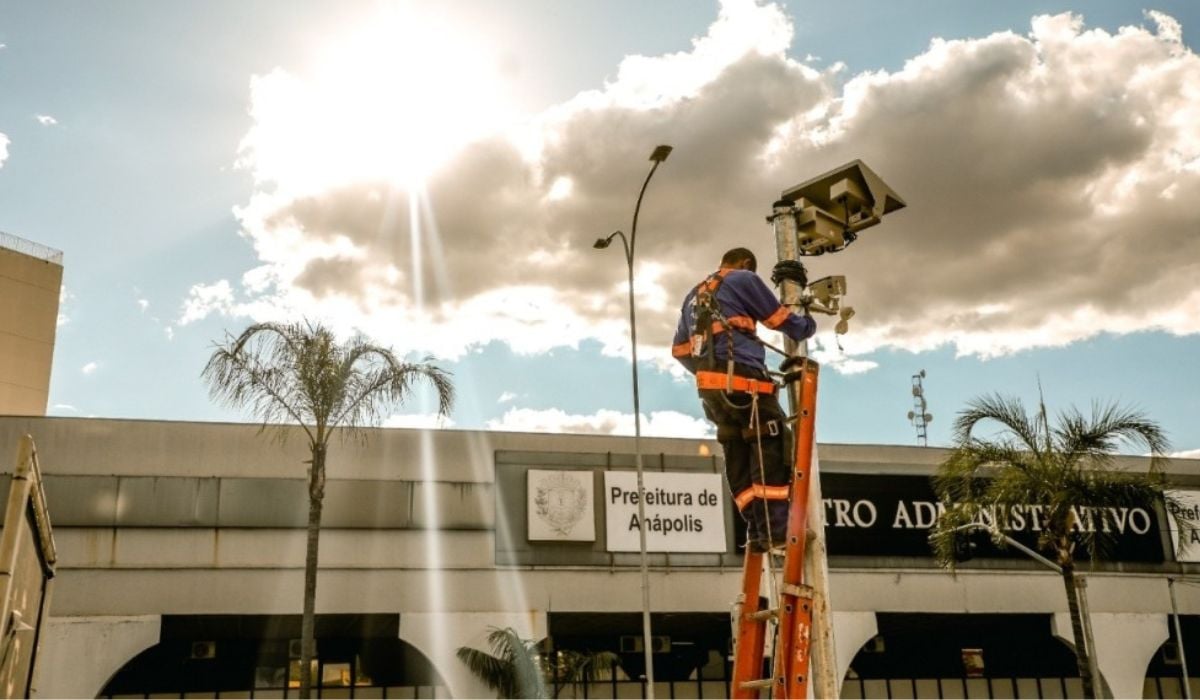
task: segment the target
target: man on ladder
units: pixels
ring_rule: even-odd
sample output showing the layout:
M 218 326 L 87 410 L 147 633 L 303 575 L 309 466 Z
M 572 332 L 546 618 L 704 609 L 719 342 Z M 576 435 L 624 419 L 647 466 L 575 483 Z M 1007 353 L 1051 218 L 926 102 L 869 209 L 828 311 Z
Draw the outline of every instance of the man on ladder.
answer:
M 799 342 L 812 336 L 817 328 L 813 317 L 790 312 L 758 276 L 755 254 L 745 248 L 735 248 L 724 254 L 719 269 L 686 294 L 673 343 L 673 355 L 695 376 L 706 416 L 717 426 L 717 438 L 724 450 L 726 474 L 734 500 L 747 525 L 750 550 L 764 553 L 783 544 L 787 526 L 791 477 L 792 439 L 787 417 L 777 398 L 778 388 L 765 367 L 765 345 L 755 333 L 758 322 Z

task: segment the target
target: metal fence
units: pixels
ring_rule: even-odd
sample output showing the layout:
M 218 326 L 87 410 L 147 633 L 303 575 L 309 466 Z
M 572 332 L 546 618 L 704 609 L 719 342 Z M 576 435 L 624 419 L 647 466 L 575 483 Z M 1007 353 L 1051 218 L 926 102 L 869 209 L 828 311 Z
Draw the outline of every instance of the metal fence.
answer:
M 989 699 L 994 698 L 1084 698 L 1082 684 L 1078 677 L 1008 678 L 992 678 L 847 679 L 843 682 L 841 699 L 885 698 L 890 699 L 947 698 Z

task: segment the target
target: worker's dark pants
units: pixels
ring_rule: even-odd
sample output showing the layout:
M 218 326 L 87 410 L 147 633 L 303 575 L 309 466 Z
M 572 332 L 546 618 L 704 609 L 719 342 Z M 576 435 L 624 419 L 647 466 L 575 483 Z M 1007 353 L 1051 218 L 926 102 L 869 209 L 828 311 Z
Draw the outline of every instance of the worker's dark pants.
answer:
M 724 450 L 726 474 L 733 497 L 748 526 L 751 542 L 765 543 L 769 532 L 771 544 L 780 545 L 784 543 L 788 513 L 788 489 L 791 483 L 792 437 L 786 421 L 787 417 L 775 395 L 758 394 L 757 424 L 752 423 L 752 398 L 748 393 L 714 390 L 699 390 L 706 415 L 717 427 L 717 438 Z M 756 379 L 766 379 L 768 375 L 763 374 Z

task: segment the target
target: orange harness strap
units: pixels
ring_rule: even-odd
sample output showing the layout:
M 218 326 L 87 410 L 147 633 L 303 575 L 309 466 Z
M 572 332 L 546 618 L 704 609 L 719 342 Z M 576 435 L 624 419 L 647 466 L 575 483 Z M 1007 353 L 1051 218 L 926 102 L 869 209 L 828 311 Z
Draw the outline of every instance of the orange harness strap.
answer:
M 703 370 L 696 373 L 697 385 L 698 389 L 713 389 L 751 393 L 774 394 L 777 390 L 777 385 L 769 381 L 764 381 L 720 372 Z

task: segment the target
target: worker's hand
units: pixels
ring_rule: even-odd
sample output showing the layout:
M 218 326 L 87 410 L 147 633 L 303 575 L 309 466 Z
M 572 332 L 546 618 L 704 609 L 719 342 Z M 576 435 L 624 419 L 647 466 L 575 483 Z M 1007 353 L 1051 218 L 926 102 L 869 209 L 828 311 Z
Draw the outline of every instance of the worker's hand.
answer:
M 797 260 L 785 260 L 781 260 L 774 266 L 771 277 L 772 282 L 778 286 L 785 280 L 794 281 L 802 287 L 807 287 L 808 283 L 806 270 L 801 262 Z

